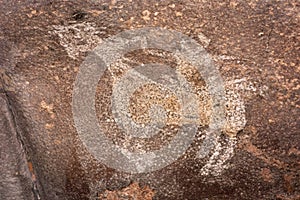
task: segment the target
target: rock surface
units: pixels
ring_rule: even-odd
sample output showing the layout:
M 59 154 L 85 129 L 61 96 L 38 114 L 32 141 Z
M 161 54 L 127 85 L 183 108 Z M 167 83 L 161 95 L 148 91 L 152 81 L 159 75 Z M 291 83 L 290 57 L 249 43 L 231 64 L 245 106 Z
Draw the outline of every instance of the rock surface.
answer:
M 189 200 L 204 199 L 300 199 L 300 71 L 299 4 L 298 0 L 282 1 L 240 1 L 236 0 L 220 1 L 115 1 L 87 1 L 83 0 L 73 1 L 0 1 L 1 8 L 0 35 L 0 52 L 1 130 L 1 155 L 4 159 L 0 166 L 1 172 L 0 197 L 4 199 L 39 199 L 124 199 L 132 197 L 150 199 L 185 199 Z M 90 51 L 107 38 L 123 31 L 143 27 L 160 27 L 178 31 L 192 38 L 202 45 L 211 56 L 224 80 L 229 107 L 241 113 L 228 112 L 228 131 L 235 132 L 234 148 L 219 174 L 202 168 L 209 160 L 196 158 L 192 150 L 170 165 L 158 171 L 139 174 L 132 174 L 118 171 L 103 164 L 91 155 L 78 136 L 73 120 L 72 109 L 72 94 L 75 80 L 82 63 Z M 113 83 L 112 76 L 106 75 L 97 90 L 96 101 L 108 104 L 105 94 L 110 96 Z M 162 63 L 170 58 L 166 55 L 150 57 L 141 52 L 135 52 L 126 56 L 121 63 L 127 61 L 138 63 L 153 59 Z M 109 136 L 115 138 L 114 143 L 122 142 L 116 131 L 111 131 Z M 99 120 L 103 114 L 106 119 L 110 119 L 101 108 L 97 107 Z M 220 152 L 224 151 L 220 145 Z M 32 188 L 32 195 L 28 188 Z M 13 119 L 14 123 L 7 121 Z

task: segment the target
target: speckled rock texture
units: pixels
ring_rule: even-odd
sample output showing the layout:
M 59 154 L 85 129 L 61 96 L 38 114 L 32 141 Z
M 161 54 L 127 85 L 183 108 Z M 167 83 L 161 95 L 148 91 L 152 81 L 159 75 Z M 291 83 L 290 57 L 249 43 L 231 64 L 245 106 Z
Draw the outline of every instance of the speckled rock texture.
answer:
M 0 164 L 1 174 L 0 176 L 1 180 L 0 187 L 0 191 L 1 199 L 33 199 L 32 186 L 33 184 L 30 173 L 27 167 L 27 164 L 24 152 L 22 152 L 22 148 L 20 143 L 18 142 L 16 132 L 14 128 L 14 122 L 10 112 L 8 103 L 7 103 L 5 94 L 1 93 L 0 97 L 1 107 L 1 116 L 0 121 L 1 131 L 0 136 L 1 142 L 0 146 L 1 150 L 0 159 L 1 157 Z
M 42 0 L 12 1 L 0 0 L 0 103 L 1 107 L 0 120 L 0 146 L 1 150 L 0 199 L 47 199 L 51 200 L 124 199 L 187 200 L 210 199 L 228 199 L 232 200 L 253 199 L 268 199 L 293 200 L 300 199 L 300 40 L 300 4 L 298 0 L 245 0 L 208 1 L 204 0 L 161 1 L 89 0 L 68 1 Z M 162 27 L 180 32 L 192 38 L 202 45 L 211 56 L 224 80 L 229 106 L 234 105 L 244 114 L 230 117 L 231 129 L 236 135 L 236 145 L 232 156 L 227 162 L 222 172 L 213 174 L 203 172 L 202 168 L 207 160 L 194 159 L 192 150 L 170 165 L 158 171 L 139 174 L 130 174 L 110 168 L 93 157 L 79 139 L 73 120 L 72 111 L 72 95 L 73 85 L 81 64 L 90 51 L 107 38 L 123 31 L 142 27 Z M 97 91 L 96 100 L 102 103 L 111 92 L 110 87 L 113 81 L 108 75 L 105 79 L 100 79 L 104 83 Z M 142 64 L 146 56 L 139 52 L 134 52 L 123 59 Z M 96 107 L 100 119 L 106 111 Z M 164 60 L 164 56 L 150 59 Z

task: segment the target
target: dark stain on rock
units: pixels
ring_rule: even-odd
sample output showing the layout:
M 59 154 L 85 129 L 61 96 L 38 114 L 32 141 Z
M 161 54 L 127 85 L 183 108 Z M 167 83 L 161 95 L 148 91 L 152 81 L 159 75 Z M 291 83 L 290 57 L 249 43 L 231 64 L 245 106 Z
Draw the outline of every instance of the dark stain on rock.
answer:
M 70 162 L 70 165 L 66 172 L 66 183 L 65 188 L 70 200 L 78 200 L 76 199 L 85 200 L 89 200 L 90 189 L 89 186 L 87 178 L 86 180 L 85 172 L 82 168 L 81 164 L 76 154 L 76 150 L 74 150 L 73 154 L 72 152 L 73 157 L 72 158 L 73 162 Z
M 83 11 L 74 11 L 76 12 L 72 13 L 72 18 L 77 21 L 83 20 L 87 17 L 87 13 Z

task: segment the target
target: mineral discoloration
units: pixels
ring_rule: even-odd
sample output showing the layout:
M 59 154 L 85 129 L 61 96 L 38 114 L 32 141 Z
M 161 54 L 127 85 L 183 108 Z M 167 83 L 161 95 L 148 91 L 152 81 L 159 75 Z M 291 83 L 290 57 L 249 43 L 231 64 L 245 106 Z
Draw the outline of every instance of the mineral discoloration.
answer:
M 149 186 L 140 187 L 138 183 L 133 183 L 119 191 L 111 191 L 107 190 L 102 194 L 99 195 L 99 199 L 108 200 L 124 200 L 128 199 L 141 200 L 152 200 L 154 196 L 155 192 L 148 187 Z

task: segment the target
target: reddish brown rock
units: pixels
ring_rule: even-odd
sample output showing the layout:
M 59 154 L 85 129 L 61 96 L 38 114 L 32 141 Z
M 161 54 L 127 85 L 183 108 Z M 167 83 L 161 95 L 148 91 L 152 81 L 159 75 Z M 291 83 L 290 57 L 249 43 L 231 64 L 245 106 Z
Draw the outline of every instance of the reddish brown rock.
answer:
M 300 191 L 300 108 L 299 23 L 299 4 L 298 0 L 284 1 L 196 1 L 95 1 L 91 0 L 67 1 L 0 1 L 0 77 L 1 107 L 13 117 L 15 134 L 7 124 L 0 124 L 2 132 L 13 134 L 12 149 L 17 147 L 17 151 L 9 149 L 8 142 L 1 146 L 1 153 L 7 150 L 8 163 L 13 164 L 18 156 L 14 152 L 25 152 L 27 159 L 31 163 L 29 171 L 23 163 L 25 180 L 21 178 L 13 183 L 24 182 L 24 187 L 18 187 L 13 195 L 19 195 L 21 200 L 24 190 L 28 198 L 34 196 L 28 192 L 28 187 L 33 187 L 35 195 L 45 199 L 87 199 L 112 198 L 118 198 L 128 192 L 128 199 L 135 195 L 147 199 L 235 199 L 299 199 Z M 74 124 L 72 112 L 72 95 L 74 83 L 82 62 L 90 51 L 105 39 L 125 30 L 153 26 L 176 30 L 196 40 L 211 55 L 223 78 L 238 95 L 237 99 L 241 98 L 245 109 L 246 123 L 245 127 L 237 133 L 234 154 L 226 163 L 227 168 L 214 176 L 201 173 L 201 169 L 209 161 L 195 159 L 195 152 L 191 150 L 170 165 L 158 171 L 141 174 L 131 174 L 120 172 L 105 165 L 92 156 L 80 140 Z M 1 185 L 0 196 L 8 199 L 11 197 L 4 187 L 8 182 L 7 176 Z M 104 80 L 107 84 L 101 88 L 105 94 L 110 94 L 112 80 Z M 2 122 L 7 122 L 6 114 L 0 113 Z M 7 165 L 1 164 L 0 169 L 5 172 Z M 135 52 L 133 58 L 138 58 L 141 52 Z M 24 145 L 18 146 L 17 140 Z M 196 142 L 193 147 L 198 147 Z

